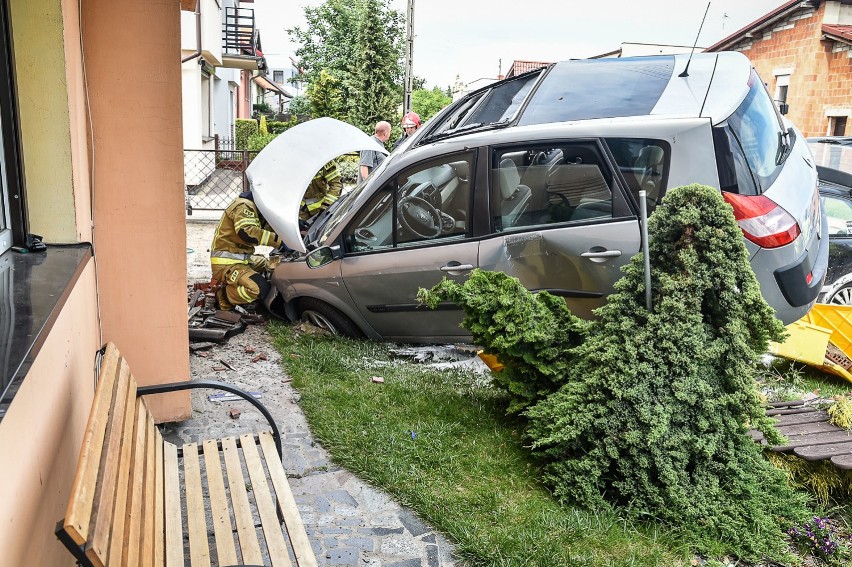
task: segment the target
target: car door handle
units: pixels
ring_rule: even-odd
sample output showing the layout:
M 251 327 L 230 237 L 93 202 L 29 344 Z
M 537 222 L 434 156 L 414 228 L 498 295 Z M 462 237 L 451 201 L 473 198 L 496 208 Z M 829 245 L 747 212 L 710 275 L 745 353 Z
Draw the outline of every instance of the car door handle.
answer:
M 443 272 L 469 271 L 474 269 L 474 266 L 471 264 L 457 264 L 453 265 L 449 264 L 444 266 L 439 269 Z
M 581 254 L 581 257 L 586 258 L 607 258 L 618 257 L 622 255 L 622 252 L 619 250 L 603 250 L 605 251 L 586 252 Z

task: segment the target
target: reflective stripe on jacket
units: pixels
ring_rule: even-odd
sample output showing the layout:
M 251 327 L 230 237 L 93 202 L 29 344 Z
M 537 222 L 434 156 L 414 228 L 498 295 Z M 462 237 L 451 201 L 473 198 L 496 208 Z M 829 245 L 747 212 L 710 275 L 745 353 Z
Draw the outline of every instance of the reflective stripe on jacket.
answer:
M 267 229 L 268 225 L 263 222 L 255 203 L 251 199 L 237 198 L 224 212 L 215 232 L 211 248 L 211 264 L 222 264 L 249 263 L 248 259 L 254 252 L 255 246 L 260 245 L 276 247 L 281 246 L 281 240 L 275 233 Z

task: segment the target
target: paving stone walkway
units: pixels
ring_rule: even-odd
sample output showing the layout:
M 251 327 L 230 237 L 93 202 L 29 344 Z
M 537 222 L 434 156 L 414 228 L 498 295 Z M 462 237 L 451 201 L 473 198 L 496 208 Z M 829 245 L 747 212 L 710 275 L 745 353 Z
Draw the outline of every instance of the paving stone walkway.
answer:
M 450 543 L 410 511 L 332 462 L 327 452 L 314 440 L 298 402 L 300 397 L 292 387 L 280 364 L 280 357 L 271 344 L 264 326 L 251 325 L 244 333 L 230 338 L 228 342 L 191 355 L 191 378 L 226 381 L 251 392 L 259 392 L 263 403 L 271 413 L 281 431 L 285 466 L 293 493 L 320 566 L 421 567 L 448 567 L 455 564 Z M 207 398 L 216 391 L 193 390 L 193 419 L 178 423 L 165 424 L 162 429 L 167 440 L 176 443 L 198 442 L 204 439 L 268 429 L 265 418 L 245 401 L 218 402 Z M 241 413 L 236 419 L 231 417 L 232 407 Z M 266 355 L 266 360 L 251 361 L 261 353 Z

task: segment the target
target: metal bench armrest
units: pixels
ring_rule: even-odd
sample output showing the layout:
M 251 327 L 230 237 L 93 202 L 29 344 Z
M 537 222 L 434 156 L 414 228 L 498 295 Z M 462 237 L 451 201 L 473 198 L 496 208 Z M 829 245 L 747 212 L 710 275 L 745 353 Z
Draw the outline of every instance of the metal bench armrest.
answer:
M 137 397 L 148 395 L 165 393 L 190 389 L 214 389 L 223 390 L 232 393 L 241 397 L 256 407 L 267 420 L 271 427 L 273 437 L 279 457 L 283 461 L 283 454 L 281 438 L 278 428 L 272 416 L 263 404 L 248 392 L 229 384 L 221 382 L 209 380 L 197 380 L 193 381 L 189 381 L 143 386 L 138 387 L 137 392 Z

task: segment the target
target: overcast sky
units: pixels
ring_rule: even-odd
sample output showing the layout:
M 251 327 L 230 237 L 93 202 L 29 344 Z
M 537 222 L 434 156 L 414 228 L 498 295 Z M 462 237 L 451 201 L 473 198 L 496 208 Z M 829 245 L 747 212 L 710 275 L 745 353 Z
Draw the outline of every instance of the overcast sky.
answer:
M 436 85 L 443 88 L 454 83 L 457 74 L 465 84 L 482 77 L 495 78 L 500 71 L 505 75 L 513 60 L 553 61 L 587 57 L 618 49 L 623 42 L 671 45 L 692 45 L 708 3 L 702 0 L 522 0 L 510 3 L 493 0 L 415 0 L 414 19 L 414 74 L 425 79 L 428 87 Z M 292 55 L 295 49 L 284 29 L 304 24 L 304 7 L 322 4 L 324 0 L 255 0 L 254 7 L 265 53 L 271 55 Z M 704 27 L 699 38 L 699 46 L 709 46 L 783 4 L 787 0 L 712 0 Z M 405 14 L 408 0 L 392 0 L 391 5 Z

